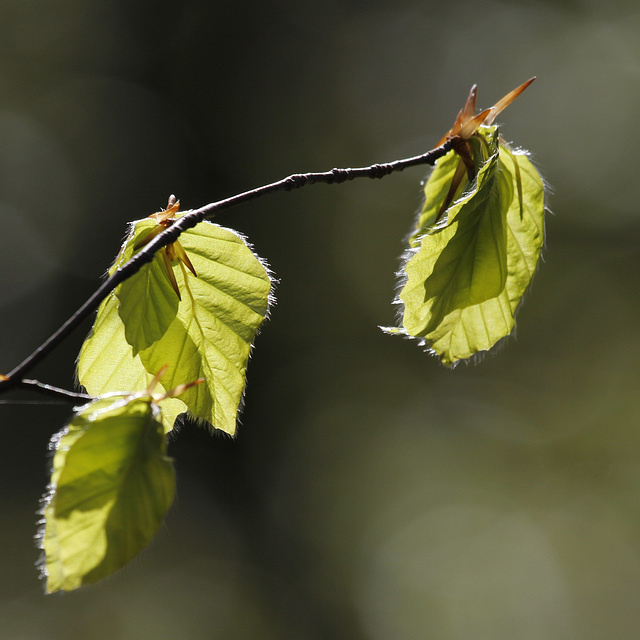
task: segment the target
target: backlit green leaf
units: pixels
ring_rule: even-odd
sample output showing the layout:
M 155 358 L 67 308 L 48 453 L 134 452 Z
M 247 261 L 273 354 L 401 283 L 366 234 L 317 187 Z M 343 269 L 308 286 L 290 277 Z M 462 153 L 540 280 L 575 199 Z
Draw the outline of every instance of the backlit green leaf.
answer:
M 483 127 L 469 140 L 476 165 L 476 178 L 448 208 L 438 223 L 436 218 L 448 191 L 448 185 L 455 170 L 456 154 L 452 151 L 438 165 L 425 185 L 425 203 L 410 237 L 410 247 L 403 270 L 405 282 L 399 296 L 403 309 L 402 328 L 391 331 L 417 338 L 448 366 L 488 350 L 513 330 L 517 308 L 534 275 L 544 237 L 544 192 L 542 179 L 525 154 L 513 151 L 498 139 L 497 127 Z
M 48 592 L 67 591 L 95 582 L 121 568 L 147 545 L 158 529 L 173 499 L 175 482 L 172 462 L 166 456 L 166 440 L 159 418 L 159 409 L 150 397 L 132 398 L 117 396 L 97 400 L 80 408 L 68 427 L 51 441 L 55 449 L 50 489 L 44 509 L 44 528 L 42 540 L 44 555 L 42 566 Z
M 459 157 L 452 150 L 439 160 L 431 172 L 424 185 L 424 200 L 415 222 L 414 228 L 408 239 L 409 247 L 415 247 L 419 245 L 418 238 L 428 232 L 435 222 L 441 206 L 445 199 L 457 167 L 459 163 Z
M 177 314 L 179 299 L 166 274 L 161 252 L 157 252 L 150 263 L 144 265 L 135 277 L 129 278 L 118 289 L 118 299 L 126 301 L 135 301 L 135 304 L 121 304 L 119 310 L 125 329 L 125 336 L 135 355 L 141 350 L 146 348 L 162 337 Z M 125 245 L 120 262 L 123 264 L 133 256 L 135 244 L 145 237 L 156 225 L 155 221 L 146 219 L 135 226 L 130 241 Z
M 241 237 L 232 231 L 204 221 L 180 235 L 179 240 L 195 270 L 197 277 L 185 268 L 182 262 L 175 260 L 172 269 L 181 297 L 176 310 L 174 306 L 177 296 L 170 286 L 162 283 L 162 277 L 169 281 L 160 268 L 132 276 L 133 284 L 121 287 L 101 305 L 92 334 L 83 345 L 78 364 L 78 378 L 90 394 L 97 395 L 112 391 L 140 391 L 146 388 L 151 377 L 167 364 L 167 369 L 162 381 L 165 390 L 203 377 L 206 383 L 188 389 L 180 398 L 162 400 L 163 413 L 171 419 L 187 409 L 191 415 L 231 434 L 235 432 L 237 415 L 245 384 L 246 367 L 254 338 L 267 313 L 272 283 L 267 270 Z M 136 224 L 114 268 L 133 254 L 133 247 L 154 223 L 144 219 Z M 151 330 L 147 331 L 128 325 L 146 323 L 151 305 L 155 308 Z M 162 293 L 151 303 L 147 298 L 152 277 Z
M 252 252 L 240 236 L 229 230 L 210 223 L 202 223 L 180 236 L 180 241 L 199 275 L 195 277 L 185 269 L 177 270 L 176 276 L 182 295 L 177 317 L 163 337 L 150 348 L 140 352 L 141 359 L 147 371 L 157 371 L 163 364 L 169 364 L 162 383 L 170 387 L 199 378 L 205 378 L 205 383 L 187 390 L 181 397 L 191 414 L 231 434 L 235 433 L 237 413 L 245 383 L 245 372 L 253 340 L 267 313 L 271 284 L 269 276 L 264 266 Z
M 77 372 L 79 380 L 89 394 L 96 397 L 111 392 L 128 392 L 145 390 L 155 375 L 147 371 L 141 361 L 139 354 L 134 357 L 131 346 L 125 338 L 125 327 L 118 310 L 119 304 L 117 295 L 113 292 L 100 304 L 91 335 L 84 342 L 78 359 Z M 180 398 L 167 398 L 159 402 L 162 409 L 161 417 L 165 432 L 172 431 L 176 418 L 189 410 Z M 157 385 L 158 392 L 168 391 L 171 387 L 165 388 L 161 381 Z

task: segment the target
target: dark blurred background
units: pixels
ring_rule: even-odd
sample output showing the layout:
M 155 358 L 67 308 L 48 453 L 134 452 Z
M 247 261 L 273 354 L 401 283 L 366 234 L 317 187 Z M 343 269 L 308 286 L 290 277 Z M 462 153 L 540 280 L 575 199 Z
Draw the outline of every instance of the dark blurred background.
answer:
M 112 0 L 0 1 L 0 371 L 8 371 L 55 329 L 94 290 L 118 249 L 128 222 L 159 210 L 174 192 L 189 209 L 297 172 L 370 164 L 417 154 L 431 148 L 450 126 L 472 83 L 479 83 L 479 106 L 486 107 L 534 74 L 539 80 L 501 116 L 503 136 L 530 150 L 551 187 L 545 258 L 519 317 L 517 338 L 478 365 L 448 371 L 410 342 L 383 335 L 377 326 L 393 324 L 394 272 L 419 199 L 420 167 L 376 181 L 314 186 L 227 211 L 217 221 L 245 233 L 279 278 L 278 302 L 253 351 L 241 430 L 235 440 L 185 424 L 170 444 L 178 475 L 178 497 L 156 540 L 129 567 L 95 587 L 60 596 L 45 596 L 35 566 L 36 510 L 48 476 L 47 441 L 69 419 L 69 406 L 0 405 L 3 456 L 0 472 L 0 639 L 21 639 L 500 640 L 640 638 L 640 322 L 640 220 L 636 147 L 640 132 L 640 6 L 635 2 L 586 0 L 502 2 L 264 0 L 260 2 Z M 32 373 L 43 381 L 69 388 L 87 324 Z

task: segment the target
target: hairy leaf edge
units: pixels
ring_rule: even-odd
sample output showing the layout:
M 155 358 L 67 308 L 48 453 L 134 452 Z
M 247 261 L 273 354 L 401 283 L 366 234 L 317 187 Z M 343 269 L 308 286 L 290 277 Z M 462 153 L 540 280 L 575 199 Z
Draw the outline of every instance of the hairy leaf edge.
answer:
M 228 227 L 217 225 L 221 228 L 237 236 L 249 249 L 265 271 L 270 283 L 270 288 L 267 298 L 267 304 L 264 318 L 257 330 L 251 343 L 245 369 L 244 383 L 236 415 L 236 428 L 234 434 L 229 434 L 225 431 L 212 425 L 205 419 L 193 416 L 188 410 L 177 415 L 171 430 L 165 435 L 176 434 L 186 418 L 202 428 L 206 428 L 210 433 L 220 433 L 233 438 L 237 436 L 238 430 L 242 423 L 241 419 L 245 404 L 245 396 L 248 384 L 247 368 L 252 356 L 256 340 L 265 322 L 270 319 L 272 310 L 277 304 L 275 289 L 279 282 L 266 259 L 262 257 L 255 251 L 254 246 L 243 233 Z M 138 223 L 148 218 L 128 222 L 128 228 L 115 259 L 105 272 L 102 277 L 106 278 L 117 268 L 122 267 L 121 261 L 128 242 Z M 74 381 L 74 386 L 83 392 L 87 392 L 78 379 L 78 362 L 81 350 L 75 360 Z M 92 326 L 85 339 L 92 337 L 99 307 L 94 314 Z M 116 395 L 127 395 L 132 390 L 124 390 L 110 393 Z M 107 296 L 116 296 L 115 288 Z M 180 215 L 186 215 L 190 211 L 185 211 Z M 207 221 L 202 221 L 208 224 L 217 224 Z
M 535 162 L 532 153 L 520 147 L 515 148 L 509 143 L 501 141 L 498 146 L 504 146 L 513 156 L 525 156 L 535 168 L 542 182 L 544 198 L 543 205 L 544 214 L 542 234 L 543 238 L 540 252 L 535 271 L 513 314 L 514 325 L 511 331 L 497 342 L 489 349 L 477 352 L 470 357 L 462 360 L 458 360 L 450 365 L 443 365 L 450 369 L 455 368 L 461 361 L 467 365 L 480 363 L 489 352 L 499 352 L 510 339 L 517 337 L 517 316 L 530 291 L 541 262 L 543 262 L 547 236 L 546 229 L 546 214 L 554 215 L 548 206 L 548 198 L 553 193 L 553 189 Z M 434 356 L 440 361 L 440 357 L 426 338 L 412 335 L 403 327 L 404 303 L 401 299 L 400 295 L 408 280 L 408 276 L 405 271 L 406 265 L 420 249 L 420 242 L 414 247 L 409 246 L 409 240 L 413 234 L 411 230 L 405 237 L 404 242 L 408 245 L 400 257 L 400 265 L 396 273 L 395 295 L 392 303 L 396 308 L 396 318 L 397 326 L 378 326 L 383 333 L 390 335 L 398 335 L 409 340 L 415 340 L 425 353 Z M 469 183 L 457 199 L 449 207 L 442 219 L 431 228 L 436 230 L 448 225 L 447 212 L 476 187 L 477 176 L 473 182 Z M 418 220 L 424 207 L 425 197 L 423 188 L 422 198 L 414 216 L 414 220 Z M 423 187 L 436 166 L 431 166 L 421 183 Z

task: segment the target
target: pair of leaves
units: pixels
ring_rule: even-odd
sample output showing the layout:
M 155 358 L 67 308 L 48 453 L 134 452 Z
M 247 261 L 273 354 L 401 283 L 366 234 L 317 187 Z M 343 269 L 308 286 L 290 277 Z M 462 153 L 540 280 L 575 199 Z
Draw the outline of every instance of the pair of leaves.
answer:
M 498 127 L 480 125 L 464 142 L 462 154 L 455 148 L 438 161 L 424 187 L 425 200 L 408 240 L 409 245 L 400 275 L 402 284 L 398 299 L 402 309 L 402 327 L 384 330 L 417 339 L 448 366 L 489 350 L 514 330 L 516 311 L 535 273 L 544 239 L 544 185 L 541 177 L 525 153 L 513 150 L 500 138 Z M 460 176 L 465 157 L 472 159 L 473 180 L 465 182 Z M 471 96 L 475 105 L 475 93 L 473 88 Z
M 195 276 L 176 260 L 172 268 L 180 293 L 179 299 L 168 276 L 161 251 L 133 277 L 124 282 L 100 305 L 92 334 L 83 345 L 78 362 L 78 379 L 90 395 L 97 396 L 110 392 L 143 391 L 153 376 L 166 364 L 167 369 L 161 383 L 167 389 L 201 378 L 205 383 L 189 389 L 179 398 L 168 398 L 161 402 L 165 431 L 172 429 L 178 415 L 187 411 L 194 417 L 230 434 L 235 433 L 238 410 L 244 390 L 246 367 L 254 338 L 267 313 L 270 300 L 271 282 L 267 268 L 237 233 L 209 222 L 203 222 L 181 234 L 180 241 L 196 272 Z M 136 222 L 111 272 L 129 260 L 135 249 L 158 225 L 153 219 Z
M 117 288 L 100 306 L 91 336 L 84 342 L 78 361 L 78 380 L 96 400 L 80 409 L 68 427 L 54 439 L 55 451 L 49 496 L 44 509 L 43 566 L 48 591 L 71 590 L 109 575 L 132 559 L 153 538 L 174 496 L 173 464 L 166 457 L 166 432 L 171 430 L 182 412 L 233 435 L 245 383 L 245 372 L 253 340 L 267 313 L 271 295 L 271 282 L 267 268 L 237 233 L 205 221 L 180 235 L 180 243 L 158 251 L 151 262 Z M 143 243 L 170 223 L 164 212 L 134 223 L 111 272 L 126 263 Z M 199 379 L 203 384 L 185 384 Z

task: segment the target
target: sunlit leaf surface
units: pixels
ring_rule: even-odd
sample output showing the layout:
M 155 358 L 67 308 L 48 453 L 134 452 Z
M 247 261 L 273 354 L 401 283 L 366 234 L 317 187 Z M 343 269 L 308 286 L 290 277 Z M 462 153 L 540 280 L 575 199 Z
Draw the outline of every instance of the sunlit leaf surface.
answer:
M 173 500 L 175 483 L 173 465 L 166 455 L 166 440 L 159 418 L 159 409 L 149 397 L 133 399 L 122 397 L 114 397 L 95 401 L 79 409 L 69 426 L 53 439 L 55 449 L 50 489 L 44 510 L 44 528 L 42 541 L 44 552 L 42 568 L 46 576 L 47 592 L 67 591 L 95 582 L 121 568 L 143 549 L 155 534 Z
M 140 359 L 140 355 L 133 356 L 132 349 L 125 336 L 125 327 L 119 314 L 117 297 L 113 291 L 100 305 L 91 335 L 84 342 L 79 356 L 77 371 L 79 380 L 90 395 L 95 396 L 111 392 L 142 391 L 146 389 L 155 374 L 147 372 Z M 159 403 L 162 409 L 162 421 L 166 433 L 173 428 L 177 417 L 189 409 L 180 398 L 166 398 Z M 161 381 L 157 385 L 158 392 L 167 391 Z
M 197 278 L 176 259 L 171 268 L 181 295 L 179 300 L 159 265 L 137 273 L 126 287 L 122 286 L 100 307 L 92 335 L 84 343 L 78 363 L 78 379 L 92 396 L 114 391 L 143 391 L 150 380 L 164 365 L 168 365 L 162 383 L 165 390 L 204 377 L 205 383 L 189 389 L 179 398 L 162 401 L 166 429 L 172 427 L 175 416 L 184 411 L 230 434 L 235 433 L 237 416 L 245 384 L 246 367 L 254 338 L 267 313 L 271 292 L 271 282 L 267 269 L 237 233 L 214 224 L 204 222 L 180 235 L 180 242 L 196 272 Z M 115 266 L 122 264 L 133 254 L 133 246 L 154 224 L 144 219 L 135 225 Z M 146 323 L 148 315 L 152 317 L 148 331 L 137 326 Z M 160 291 L 154 299 L 153 291 Z
M 410 246 L 402 274 L 404 282 L 399 298 L 402 308 L 402 327 L 391 331 L 417 338 L 448 366 L 491 348 L 513 330 L 517 308 L 534 275 L 544 238 L 544 192 L 542 180 L 525 153 L 515 153 L 499 139 L 497 127 L 483 127 L 469 140 L 476 165 L 476 179 L 462 187 L 462 192 L 436 222 L 457 164 L 456 154 L 452 151 L 440 161 L 425 184 L 425 201 L 409 240 Z
M 132 347 L 134 355 L 146 348 L 162 337 L 177 315 L 179 299 L 166 274 L 162 253 L 158 251 L 150 263 L 144 265 L 135 277 L 129 278 L 118 288 L 117 297 L 123 303 L 119 305 L 119 312 L 123 322 L 127 341 Z M 130 240 L 126 245 L 122 254 L 123 263 L 132 257 L 135 244 L 145 237 L 156 224 L 151 220 L 142 220 L 135 227 Z

